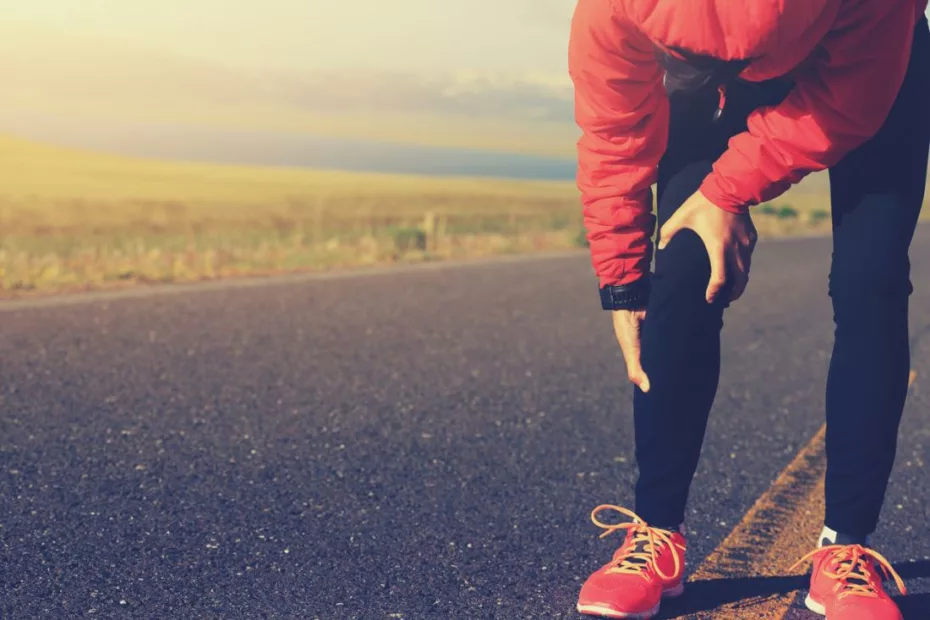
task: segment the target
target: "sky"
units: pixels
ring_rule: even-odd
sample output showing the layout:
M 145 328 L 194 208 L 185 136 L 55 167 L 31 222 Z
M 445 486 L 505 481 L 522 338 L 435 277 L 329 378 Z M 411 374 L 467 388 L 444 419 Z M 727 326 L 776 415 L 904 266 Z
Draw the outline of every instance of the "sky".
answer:
M 218 61 L 235 68 L 310 71 L 325 69 L 361 69 L 397 72 L 444 72 L 468 70 L 487 72 L 565 74 L 568 26 L 576 0 L 89 0 L 39 0 L 7 4 L 2 17 L 80 34 L 127 40 L 189 56 Z
M 20 112 L 60 115 L 65 109 L 70 123 L 87 123 L 87 118 L 182 122 L 220 121 L 245 128 L 283 127 L 343 136 L 544 153 L 568 151 L 578 136 L 573 120 L 573 93 L 567 71 L 567 49 L 570 21 L 577 0 L 26 0 L 5 3 L 0 20 L 0 71 L 4 76 L 4 109 L 0 109 L 0 129 L 20 129 L 26 121 L 3 119 L 4 111 L 18 102 Z M 132 42 L 136 48 L 109 44 L 108 39 Z

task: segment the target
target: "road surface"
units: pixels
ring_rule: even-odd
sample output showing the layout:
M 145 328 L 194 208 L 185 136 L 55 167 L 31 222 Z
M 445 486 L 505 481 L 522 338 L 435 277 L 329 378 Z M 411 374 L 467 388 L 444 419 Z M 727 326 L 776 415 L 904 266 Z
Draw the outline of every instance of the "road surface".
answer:
M 588 513 L 601 502 L 631 505 L 634 464 L 629 386 L 584 252 L 560 256 L 393 270 L 350 276 L 272 280 L 255 285 L 225 284 L 0 306 L 0 618 L 31 620 L 72 618 L 233 619 L 474 619 L 573 618 L 577 590 L 587 574 L 608 559 L 619 538 L 599 539 Z M 829 239 L 760 243 L 748 292 L 725 316 L 723 376 L 688 514 L 690 568 L 702 566 L 816 434 L 823 423 L 824 382 L 833 334 L 826 288 Z M 875 544 L 900 567 L 913 594 L 902 601 L 908 620 L 930 618 L 930 474 L 930 232 L 922 230 L 915 241 L 912 309 L 914 384 L 911 388 L 894 477 Z M 731 575 L 703 581 L 663 613 L 666 618 L 702 617 L 745 593 L 789 596 L 804 580 Z M 815 618 L 795 605 L 785 618 Z

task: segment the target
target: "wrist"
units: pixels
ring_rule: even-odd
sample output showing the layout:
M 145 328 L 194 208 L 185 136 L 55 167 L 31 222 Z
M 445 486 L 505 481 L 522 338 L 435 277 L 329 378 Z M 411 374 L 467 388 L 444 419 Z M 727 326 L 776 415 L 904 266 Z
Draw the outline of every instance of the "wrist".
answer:
M 724 211 L 736 214 L 742 214 L 748 212 L 748 205 L 742 202 L 737 201 L 733 196 L 724 191 L 721 180 L 716 172 L 713 172 L 707 176 L 699 189 L 699 191 L 706 201 Z
M 636 281 L 621 285 L 602 285 L 599 290 L 602 309 L 607 310 L 641 310 L 647 306 L 651 285 L 651 277 L 647 274 Z

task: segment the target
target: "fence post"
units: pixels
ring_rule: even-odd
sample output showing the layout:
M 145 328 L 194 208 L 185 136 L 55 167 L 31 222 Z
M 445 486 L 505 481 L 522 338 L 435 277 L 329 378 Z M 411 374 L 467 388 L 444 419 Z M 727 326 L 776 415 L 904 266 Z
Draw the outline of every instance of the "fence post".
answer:
M 318 247 L 322 242 L 323 210 L 325 206 L 325 197 L 321 194 L 317 199 L 314 210 L 313 231 L 313 245 Z
M 434 212 L 428 211 L 424 216 L 423 227 L 423 231 L 426 237 L 425 249 L 428 251 L 435 251 L 436 246 L 437 226 L 437 220 Z
M 437 233 L 437 252 L 439 248 L 444 243 L 447 237 L 448 224 L 448 220 L 447 215 L 442 214 L 439 219 Z

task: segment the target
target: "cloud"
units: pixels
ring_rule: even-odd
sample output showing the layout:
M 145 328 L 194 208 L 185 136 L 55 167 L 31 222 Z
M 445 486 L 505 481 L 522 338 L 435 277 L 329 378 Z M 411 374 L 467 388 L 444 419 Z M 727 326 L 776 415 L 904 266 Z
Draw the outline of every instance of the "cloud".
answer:
M 561 31 L 567 28 L 576 4 L 576 0 L 520 0 L 514 4 L 521 7 L 523 14 L 526 18 Z
M 219 0 L 43 0 L 5 3 L 3 21 L 21 20 L 84 35 L 118 39 L 160 47 L 166 51 L 218 62 L 237 68 L 315 70 L 330 68 L 350 69 L 451 70 L 468 67 L 524 70 L 541 67 L 551 71 L 563 69 L 569 20 L 576 0 L 353 0 L 347 3 L 330 0 L 264 0 L 260 3 Z
M 573 95 L 569 76 L 556 70 L 385 70 L 267 71 L 238 68 L 167 53 L 159 49 L 85 36 L 65 35 L 54 30 L 5 28 L 0 23 L 0 71 L 4 76 L 4 104 L 0 114 L 0 131 L 23 131 L 41 125 L 45 114 L 77 127 L 90 122 L 102 132 L 121 123 L 202 123 L 244 128 L 298 131 L 333 136 L 527 152 L 561 153 L 574 143 L 577 133 L 573 120 Z
M 283 106 L 322 113 L 350 114 L 354 112 L 448 115 L 519 120 L 572 121 L 572 91 L 569 76 L 557 72 L 468 70 L 420 72 L 387 71 L 374 69 L 289 72 L 247 71 L 166 54 L 160 50 L 38 29 L 0 29 L 0 67 L 5 76 L 4 95 L 30 94 L 32 100 L 99 100 L 102 108 L 134 102 L 150 106 L 160 101 L 220 106 L 241 103 L 272 107 Z
M 566 76 L 545 73 L 497 74 L 474 71 L 464 71 L 446 75 L 395 74 L 383 72 L 354 72 L 322 73 L 300 80 L 284 81 L 268 86 L 277 91 L 276 96 L 290 104 L 320 112 L 378 111 L 408 113 L 448 114 L 520 120 L 532 119 L 559 122 L 572 122 L 572 86 Z

